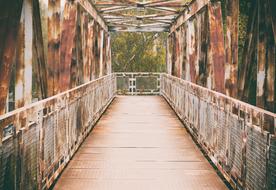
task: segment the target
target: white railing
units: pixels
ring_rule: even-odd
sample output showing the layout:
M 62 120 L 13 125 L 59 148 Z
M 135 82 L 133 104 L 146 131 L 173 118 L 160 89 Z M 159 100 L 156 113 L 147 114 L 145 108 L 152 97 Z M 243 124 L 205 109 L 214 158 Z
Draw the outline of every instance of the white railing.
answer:
M 159 95 L 160 93 L 160 77 L 161 73 L 114 73 L 116 74 L 117 82 L 117 94 L 122 95 Z

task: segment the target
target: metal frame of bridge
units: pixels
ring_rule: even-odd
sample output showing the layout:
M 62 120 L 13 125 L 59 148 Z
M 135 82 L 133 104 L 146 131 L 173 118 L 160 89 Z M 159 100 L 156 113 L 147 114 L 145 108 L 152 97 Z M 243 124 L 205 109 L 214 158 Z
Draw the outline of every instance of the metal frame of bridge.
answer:
M 241 59 L 243 63 L 238 69 L 238 30 L 239 0 L 226 0 L 226 19 L 224 28 L 221 4 L 219 1 L 201 0 L 184 1 L 176 0 L 153 0 L 149 1 L 119 0 L 94 1 L 90 0 L 10 0 L 0 2 L 0 168 L 0 189 L 48 189 L 58 177 L 109 104 L 117 93 L 134 95 L 145 94 L 162 95 L 169 103 L 194 138 L 230 184 L 236 189 L 272 189 L 276 187 L 276 138 L 276 118 L 275 114 L 276 104 L 275 52 L 276 46 L 276 18 L 274 9 L 276 5 L 274 0 L 253 0 L 248 21 L 248 27 Z M 168 32 L 167 49 L 167 73 L 122 73 L 112 74 L 110 32 Z M 38 101 L 33 103 L 35 97 Z

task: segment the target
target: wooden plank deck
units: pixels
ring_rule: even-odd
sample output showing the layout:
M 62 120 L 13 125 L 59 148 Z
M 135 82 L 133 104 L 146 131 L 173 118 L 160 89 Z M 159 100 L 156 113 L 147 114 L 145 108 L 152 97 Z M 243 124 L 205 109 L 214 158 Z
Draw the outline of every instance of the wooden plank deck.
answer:
M 114 101 L 100 120 L 67 167 L 61 176 L 54 188 L 56 190 L 128 190 L 193 190 L 222 190 L 227 188 L 195 144 L 173 111 L 162 97 L 158 96 L 118 96 Z

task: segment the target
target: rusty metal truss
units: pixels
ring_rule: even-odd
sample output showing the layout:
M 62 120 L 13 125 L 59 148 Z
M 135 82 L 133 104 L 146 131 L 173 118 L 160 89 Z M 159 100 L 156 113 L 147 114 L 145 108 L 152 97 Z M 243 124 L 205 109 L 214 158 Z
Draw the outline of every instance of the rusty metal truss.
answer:
M 190 11 L 190 6 L 191 0 L 103 0 L 94 0 L 93 2 L 96 7 L 98 11 L 102 16 L 106 22 L 108 26 L 110 31 L 116 31 L 139 32 L 169 32 L 170 28 L 175 21 L 181 13 Z

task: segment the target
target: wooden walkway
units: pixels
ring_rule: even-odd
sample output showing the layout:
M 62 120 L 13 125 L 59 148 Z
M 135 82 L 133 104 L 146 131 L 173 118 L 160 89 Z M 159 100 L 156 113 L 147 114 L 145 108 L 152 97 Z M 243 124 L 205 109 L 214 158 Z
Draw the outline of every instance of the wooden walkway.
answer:
M 87 138 L 61 176 L 54 188 L 56 190 L 159 190 L 202 190 L 222 190 L 227 188 L 190 137 L 173 111 L 162 97 L 156 96 L 118 96 L 114 101 L 100 120 L 92 132 Z

